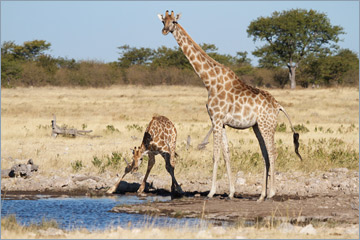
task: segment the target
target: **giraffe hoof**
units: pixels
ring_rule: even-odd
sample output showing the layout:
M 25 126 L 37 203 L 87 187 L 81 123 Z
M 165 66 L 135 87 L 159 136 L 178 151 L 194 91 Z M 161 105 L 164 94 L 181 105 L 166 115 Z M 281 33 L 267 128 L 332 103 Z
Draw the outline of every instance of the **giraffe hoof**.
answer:
M 142 197 L 147 197 L 147 194 L 142 192 L 137 194 L 139 195 L 137 196 Z
M 269 195 L 268 194 L 267 199 L 270 199 L 275 196 L 275 192 L 273 191 L 271 191 Z
M 214 194 L 211 194 L 209 193 L 206 198 L 207 199 L 212 199 Z
M 262 202 L 266 199 L 265 198 L 264 196 L 260 196 L 260 198 L 256 201 L 258 202 Z
M 226 201 L 229 201 L 233 199 L 228 196 L 225 197 L 220 197 L 220 199 L 222 199 Z
M 113 194 L 115 191 L 115 189 L 111 188 L 105 193 L 109 194 Z

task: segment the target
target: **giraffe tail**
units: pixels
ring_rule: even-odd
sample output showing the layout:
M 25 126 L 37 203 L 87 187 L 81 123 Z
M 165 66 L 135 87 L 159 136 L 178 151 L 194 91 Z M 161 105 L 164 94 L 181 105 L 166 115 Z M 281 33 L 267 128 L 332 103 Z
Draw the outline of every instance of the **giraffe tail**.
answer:
M 291 122 L 290 118 L 283 107 L 281 106 L 280 105 L 279 110 L 283 112 L 289 121 L 293 134 L 293 140 L 295 148 L 295 152 L 302 162 L 302 160 L 303 160 L 300 154 L 299 153 L 299 133 L 296 132 Z

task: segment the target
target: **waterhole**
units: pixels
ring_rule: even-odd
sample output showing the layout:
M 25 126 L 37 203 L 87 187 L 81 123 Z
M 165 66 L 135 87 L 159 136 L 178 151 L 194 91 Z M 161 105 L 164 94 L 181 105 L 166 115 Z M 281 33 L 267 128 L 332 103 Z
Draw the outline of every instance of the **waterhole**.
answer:
M 108 212 L 117 205 L 126 204 L 138 204 L 146 202 L 159 201 L 171 201 L 170 197 L 154 196 L 150 196 L 142 198 L 135 196 L 124 196 L 124 195 L 109 197 L 55 197 L 37 195 L 36 197 L 28 198 L 25 200 L 6 198 L 1 201 L 1 213 L 2 217 L 10 215 L 15 215 L 18 222 L 23 225 L 37 224 L 43 221 L 55 220 L 60 228 L 67 230 L 72 230 L 81 228 L 85 228 L 89 230 L 100 230 L 120 226 L 124 228 L 141 227 L 148 227 L 152 226 L 159 227 L 179 225 L 182 226 L 197 226 L 201 223 L 199 219 L 184 219 L 165 217 L 150 217 L 146 215 L 137 214 L 117 213 Z

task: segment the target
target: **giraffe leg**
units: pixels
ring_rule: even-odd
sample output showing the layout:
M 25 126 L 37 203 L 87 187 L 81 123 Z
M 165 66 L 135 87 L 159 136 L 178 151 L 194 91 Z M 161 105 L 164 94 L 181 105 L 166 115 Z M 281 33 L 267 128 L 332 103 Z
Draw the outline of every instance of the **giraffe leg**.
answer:
M 267 138 L 265 139 L 265 143 L 268 150 L 270 163 L 270 176 L 269 174 L 270 182 L 270 191 L 268 195 L 267 194 L 267 198 L 271 198 L 276 194 L 275 181 L 275 161 L 277 157 L 277 154 L 274 140 L 274 136 L 273 134 L 269 134 Z
M 185 193 L 182 190 L 175 177 L 174 170 L 175 166 L 175 162 L 174 161 L 169 153 L 164 153 L 163 156 L 165 160 L 166 164 L 166 169 L 169 173 L 170 174 L 172 179 L 171 192 L 174 193 L 176 192 L 182 195 Z
M 112 194 L 112 193 L 116 192 L 117 189 L 120 183 L 127 173 L 128 172 L 125 172 L 122 177 L 118 180 L 116 184 L 111 187 L 107 192 L 108 194 Z
M 155 163 L 155 155 L 151 153 L 148 153 L 148 155 L 149 157 L 147 170 L 141 185 L 139 188 L 137 192 L 139 193 L 139 194 L 143 192 L 145 188 L 146 182 L 147 179 L 151 170 Z
M 227 137 L 225 127 L 223 127 L 222 130 L 222 145 L 223 157 L 226 165 L 229 182 L 230 191 L 229 196 L 230 199 L 233 198 L 235 191 L 235 189 L 232 180 L 232 176 L 230 164 L 229 154 L 229 150 Z
M 212 184 L 211 189 L 207 197 L 212 198 L 213 196 L 216 192 L 216 186 L 217 174 L 218 162 L 220 157 L 221 139 L 222 139 L 221 132 L 221 127 L 214 127 L 213 130 L 214 141 L 213 152 L 213 169 Z
M 256 123 L 253 127 L 253 129 L 259 142 L 265 165 L 263 178 L 262 191 L 260 196 L 258 200 L 258 202 L 260 202 L 264 200 L 266 196 L 267 192 L 267 178 L 270 166 L 269 156 L 268 153 L 264 139 L 257 124 Z

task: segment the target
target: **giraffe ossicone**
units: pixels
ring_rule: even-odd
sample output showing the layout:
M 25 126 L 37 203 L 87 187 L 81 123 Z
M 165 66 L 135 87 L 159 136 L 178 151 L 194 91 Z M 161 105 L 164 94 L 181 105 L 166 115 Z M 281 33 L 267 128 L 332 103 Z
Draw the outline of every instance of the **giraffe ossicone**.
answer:
M 275 160 L 277 156 L 274 139 L 275 130 L 277 123 L 277 118 L 279 111 L 284 112 L 290 123 L 293 133 L 296 154 L 302 159 L 298 151 L 298 136 L 291 124 L 290 119 L 285 110 L 275 99 L 271 94 L 266 91 L 248 85 L 241 81 L 231 69 L 219 63 L 213 59 L 195 42 L 178 22 L 181 15 L 166 11 L 165 16 L 160 14 L 158 16 L 164 25 L 162 32 L 165 35 L 171 33 L 194 69 L 196 73 L 202 80 L 208 92 L 208 101 L 206 106 L 212 125 L 212 129 L 214 141 L 213 154 L 213 166 L 212 187 L 207 197 L 212 197 L 216 192 L 216 182 L 218 163 L 220 157 L 221 149 L 225 161 L 229 180 L 230 198 L 234 196 L 235 189 L 233 184 L 230 163 L 228 142 L 225 129 L 225 125 L 237 129 L 244 129 L 252 127 L 259 142 L 261 151 L 265 162 L 262 191 L 258 201 L 263 201 L 266 197 L 270 198 L 275 195 L 274 174 Z M 270 187 L 269 193 L 267 193 L 268 175 L 270 179 Z

